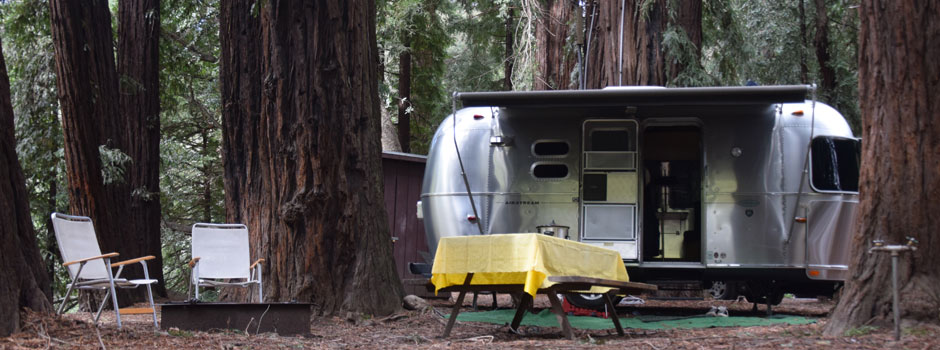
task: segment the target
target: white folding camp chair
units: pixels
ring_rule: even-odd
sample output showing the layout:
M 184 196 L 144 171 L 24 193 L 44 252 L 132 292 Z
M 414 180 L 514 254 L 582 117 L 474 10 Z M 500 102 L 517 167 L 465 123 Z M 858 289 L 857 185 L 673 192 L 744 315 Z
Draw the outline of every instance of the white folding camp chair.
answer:
M 249 236 L 247 227 L 242 224 L 222 224 L 198 223 L 193 226 L 192 233 L 192 260 L 188 263 L 192 270 L 191 283 L 195 292 L 195 299 L 199 300 L 199 287 L 231 286 L 248 287 L 254 284 L 258 285 L 258 303 L 263 302 L 261 264 L 265 259 L 259 259 L 249 265 L 250 259 Z
M 61 313 L 73 289 L 85 289 L 108 290 L 101 302 L 95 317 L 96 326 L 104 306 L 110 296 L 115 312 L 118 328 L 122 327 L 121 315 L 151 313 L 153 317 L 154 327 L 158 327 L 152 294 L 151 284 L 159 281 L 150 278 L 146 262 L 155 256 L 147 256 L 111 264 L 111 258 L 118 257 L 118 253 L 114 252 L 106 254 L 101 253 L 92 221 L 89 217 L 67 215 L 59 213 L 53 213 L 51 217 L 59 249 L 72 282 L 67 285 L 68 289 L 65 297 L 57 310 L 57 314 Z M 135 288 L 146 284 L 150 308 L 131 308 L 119 309 L 114 287 L 125 288 Z M 134 279 L 130 280 L 120 277 L 125 265 L 137 262 L 143 264 L 144 279 Z M 113 267 L 118 267 L 117 274 L 112 273 Z

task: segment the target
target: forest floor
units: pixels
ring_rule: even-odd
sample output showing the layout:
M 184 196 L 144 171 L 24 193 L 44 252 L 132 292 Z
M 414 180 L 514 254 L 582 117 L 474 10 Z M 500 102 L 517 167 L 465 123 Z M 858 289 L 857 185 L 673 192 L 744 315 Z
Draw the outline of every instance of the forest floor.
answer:
M 840 337 L 827 337 L 820 335 L 828 314 L 834 304 L 827 300 L 787 298 L 774 309 L 775 313 L 807 316 L 815 319 L 816 323 L 805 325 L 782 325 L 751 327 L 718 327 L 714 328 L 649 330 L 626 329 L 626 336 L 617 336 L 614 330 L 576 330 L 576 340 L 566 340 L 558 328 L 521 327 L 522 334 L 509 333 L 507 325 L 500 325 L 458 321 L 449 339 L 439 338 L 446 321 L 441 315 L 449 313 L 455 298 L 429 301 L 434 308 L 421 311 L 406 311 L 386 318 L 349 320 L 337 317 L 313 317 L 310 335 L 287 337 L 270 333 L 250 335 L 237 331 L 192 332 L 175 330 L 154 331 L 149 315 L 125 316 L 124 330 L 117 330 L 110 314 L 103 315 L 102 327 L 94 327 L 90 313 L 73 313 L 60 317 L 28 313 L 22 331 L 0 340 L 0 349 L 44 349 L 48 348 L 117 349 L 292 349 L 305 348 L 328 349 L 397 349 L 426 348 L 467 349 L 565 349 L 570 348 L 659 350 L 668 349 L 940 349 L 940 328 L 933 326 L 906 327 L 901 341 L 893 341 L 891 328 L 863 327 Z M 759 316 L 764 314 L 763 306 L 757 313 L 752 313 L 751 305 L 745 301 L 696 300 L 692 301 L 649 301 L 641 306 L 617 307 L 621 317 L 631 317 L 635 314 L 702 314 L 713 306 L 726 306 L 732 316 Z M 478 302 L 482 309 L 492 303 L 491 295 L 480 295 Z M 540 309 L 548 308 L 548 300 L 540 295 L 534 306 Z M 509 307 L 511 303 L 507 295 L 499 295 L 499 307 Z M 470 311 L 468 297 L 463 310 Z

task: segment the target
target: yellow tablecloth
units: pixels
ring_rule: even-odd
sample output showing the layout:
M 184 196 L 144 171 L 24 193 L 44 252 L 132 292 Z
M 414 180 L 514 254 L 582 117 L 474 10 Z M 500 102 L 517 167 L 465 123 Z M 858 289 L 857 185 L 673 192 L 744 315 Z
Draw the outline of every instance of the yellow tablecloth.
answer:
M 433 265 L 431 282 L 435 285 L 436 291 L 449 286 L 463 284 L 467 273 L 474 273 L 471 285 L 498 284 L 524 284 L 524 291 L 534 296 L 538 289 L 548 287 L 554 283 L 548 281 L 547 276 L 577 276 L 625 281 L 630 281 L 619 252 L 574 241 L 538 234 L 495 234 L 493 235 L 448 237 L 439 242 Z

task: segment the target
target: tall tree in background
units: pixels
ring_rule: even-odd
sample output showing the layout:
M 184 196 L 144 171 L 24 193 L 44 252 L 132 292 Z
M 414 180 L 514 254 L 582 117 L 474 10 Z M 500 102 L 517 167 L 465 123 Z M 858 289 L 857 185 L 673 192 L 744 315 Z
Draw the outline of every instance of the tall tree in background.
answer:
M 118 251 L 152 255 L 157 257 L 152 263 L 155 267 L 151 277 L 162 282 L 155 287 L 157 295 L 166 295 L 162 268 L 161 239 L 160 170 L 160 96 L 159 92 L 160 0 L 123 0 L 119 2 L 118 19 L 119 27 L 117 73 L 120 78 L 119 87 L 120 117 L 124 124 L 125 149 L 132 162 L 127 172 L 130 191 L 129 206 L 131 218 L 129 230 L 134 238 L 124 240 Z M 137 263 L 124 268 L 129 274 L 142 276 L 141 268 Z
M 126 256 L 161 255 L 160 245 L 150 246 L 151 238 L 146 238 L 134 230 L 136 226 L 130 208 L 132 190 L 127 169 L 135 166 L 130 156 L 128 138 L 139 135 L 128 135 L 127 122 L 118 111 L 120 98 L 111 37 L 110 14 L 105 0 L 81 1 L 69 1 L 51 0 L 50 4 L 51 26 L 56 59 L 57 83 L 62 115 L 70 213 L 89 216 L 94 220 L 100 247 L 107 252 L 120 252 Z M 121 290 L 125 297 L 120 299 L 129 302 L 144 299 L 145 290 Z M 162 265 L 153 264 L 154 278 L 162 277 Z M 162 284 L 157 286 L 156 293 L 165 294 Z
M 819 86 L 821 93 L 825 100 L 829 100 L 837 84 L 836 79 L 836 73 L 832 66 L 830 50 L 829 29 L 829 21 L 826 4 L 826 0 L 815 0 L 816 20 L 816 31 L 814 41 L 816 55 L 819 67 L 820 82 Z
M 51 311 L 51 292 L 50 281 L 39 253 L 30 213 L 25 182 L 15 150 L 13 111 L 10 98 L 10 85 L 2 50 L 0 46 L 0 223 L 0 264 L 0 302 L 0 330 L 0 337 L 4 337 L 19 329 L 20 321 L 19 314 L 20 308 L 27 307 L 35 311 Z
M 702 57 L 703 29 L 702 25 L 703 17 L 702 0 L 686 0 L 667 4 L 668 20 L 663 39 L 663 45 L 666 52 L 667 85 L 689 86 L 704 85 L 709 80 L 705 78 L 701 62 Z
M 258 210 L 245 218 L 258 256 L 265 258 L 265 294 L 269 300 L 315 301 L 320 313 L 333 314 L 346 310 L 371 314 L 388 314 L 399 309 L 402 291 L 394 266 L 383 204 L 379 138 L 378 76 L 374 2 L 337 0 L 310 2 L 295 0 L 271 1 L 260 4 L 261 22 L 260 76 L 253 76 L 226 67 L 222 70 L 236 75 L 222 79 L 224 95 L 235 89 L 229 84 L 235 79 L 264 78 L 245 82 L 261 85 L 257 148 L 247 149 L 245 157 L 257 157 L 261 165 L 258 173 L 229 174 L 237 180 L 261 185 L 242 187 L 249 192 L 240 194 L 247 206 Z M 222 32 L 238 28 L 232 21 L 251 15 L 249 6 L 243 6 L 240 13 L 221 12 Z M 224 125 L 226 135 L 241 135 L 243 122 Z M 224 42 L 228 39 L 243 32 L 221 34 Z M 223 56 L 233 47 L 225 46 Z M 225 116 L 227 122 L 235 117 Z M 223 113 L 233 112 L 227 107 Z
M 702 20 L 703 12 L 702 1 L 696 0 L 674 2 L 665 0 L 628 0 L 624 1 L 600 1 L 592 3 L 596 9 L 589 6 L 587 13 L 597 13 L 593 19 L 594 27 L 590 29 L 591 34 L 585 75 L 587 88 L 599 88 L 618 85 L 707 85 L 709 80 L 700 64 L 703 37 Z
M 503 90 L 508 91 L 513 90 L 513 84 L 512 80 L 514 63 L 514 15 L 515 11 L 510 7 L 506 9 L 505 19 L 504 48 L 505 46 L 504 57 Z
M 665 59 L 662 47 L 662 34 L 665 29 L 667 10 L 665 0 L 629 0 L 625 1 L 599 1 L 592 4 L 597 7 L 592 33 L 586 78 L 586 88 L 594 88 L 622 85 L 665 85 Z
M 935 58 L 940 56 L 940 7 L 930 2 L 873 0 L 862 2 L 860 12 L 859 94 L 863 116 L 863 139 L 859 213 L 856 225 L 858 229 L 853 239 L 849 276 L 840 301 L 826 327 L 826 334 L 839 335 L 852 328 L 869 324 L 890 324 L 892 317 L 890 258 L 888 254 L 867 254 L 870 242 L 881 238 L 889 243 L 904 243 L 906 235 L 919 239 L 918 251 L 901 255 L 899 266 L 899 288 L 903 319 L 937 323 L 940 316 L 940 268 L 940 222 L 934 218 L 940 210 L 940 127 L 936 117 L 940 111 L 940 63 Z
M 404 33 L 402 39 L 403 48 L 399 55 L 398 95 L 398 135 L 400 150 L 406 153 L 410 153 L 411 128 L 410 115 L 413 110 L 411 102 L 412 61 L 411 50 L 411 33 Z
M 576 89 L 579 85 L 571 80 L 571 73 L 577 64 L 576 53 L 568 44 L 570 35 L 578 36 L 582 33 L 573 33 L 570 23 L 575 16 L 580 16 L 580 8 L 576 7 L 576 3 L 569 0 L 550 0 L 541 3 L 538 19 L 536 25 L 536 62 L 538 66 L 533 88 L 537 90 L 553 90 Z
M 246 223 L 259 219 L 258 207 L 252 205 L 260 202 L 262 193 L 261 162 L 258 152 L 261 134 L 259 130 L 262 79 L 261 72 L 261 37 L 260 16 L 251 9 L 261 5 L 254 0 L 234 0 L 221 2 L 219 35 L 221 51 L 220 71 L 219 75 L 222 101 L 223 135 L 222 157 L 225 171 L 224 176 L 226 218 L 228 222 Z M 256 232 L 254 238 L 260 237 L 261 232 Z

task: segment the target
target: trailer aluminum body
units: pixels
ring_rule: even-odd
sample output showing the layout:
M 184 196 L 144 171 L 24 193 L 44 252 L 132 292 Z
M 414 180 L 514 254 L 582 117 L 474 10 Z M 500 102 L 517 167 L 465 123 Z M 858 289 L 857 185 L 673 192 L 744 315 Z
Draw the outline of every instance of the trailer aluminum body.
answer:
M 538 226 L 568 226 L 566 238 L 619 251 L 633 280 L 738 281 L 749 297 L 776 303 L 785 291 L 800 294 L 830 294 L 846 277 L 849 246 L 858 199 L 858 142 L 842 115 L 827 105 L 807 99 L 813 91 L 810 86 L 771 86 L 759 87 L 671 88 L 644 87 L 565 91 L 455 93 L 463 108 L 443 120 L 430 147 L 420 204 L 431 254 L 440 239 L 447 236 L 535 232 Z

